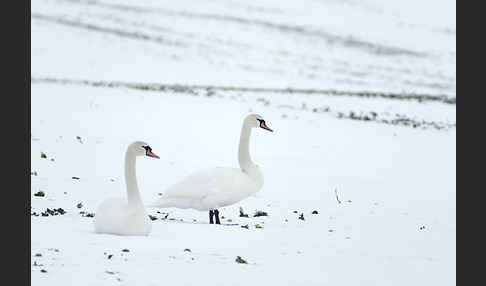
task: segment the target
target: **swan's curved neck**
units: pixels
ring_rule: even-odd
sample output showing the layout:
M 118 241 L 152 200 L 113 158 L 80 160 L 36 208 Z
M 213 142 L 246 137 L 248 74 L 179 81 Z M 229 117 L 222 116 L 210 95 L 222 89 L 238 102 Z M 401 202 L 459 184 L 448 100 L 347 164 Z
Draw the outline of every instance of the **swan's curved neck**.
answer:
M 249 168 L 253 165 L 249 152 L 249 143 L 251 132 L 251 128 L 249 127 L 245 124 L 244 123 L 241 131 L 239 147 L 238 159 L 240 167 L 241 168 L 243 172 L 248 172 Z
M 134 153 L 129 150 L 127 150 L 125 157 L 125 178 L 127 189 L 127 196 L 129 205 L 142 205 L 142 201 L 140 195 L 136 178 L 136 157 Z

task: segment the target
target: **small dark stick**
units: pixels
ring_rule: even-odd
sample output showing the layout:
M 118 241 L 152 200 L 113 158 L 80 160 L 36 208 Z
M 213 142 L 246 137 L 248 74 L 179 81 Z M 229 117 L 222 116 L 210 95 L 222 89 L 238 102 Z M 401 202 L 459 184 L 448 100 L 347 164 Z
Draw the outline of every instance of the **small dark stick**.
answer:
M 248 217 L 248 214 L 245 214 L 242 207 L 240 205 L 239 212 L 239 216 L 242 217 Z
M 336 198 L 339 204 L 341 204 L 341 200 L 340 202 L 337 192 L 337 188 L 333 191 L 335 191 Z

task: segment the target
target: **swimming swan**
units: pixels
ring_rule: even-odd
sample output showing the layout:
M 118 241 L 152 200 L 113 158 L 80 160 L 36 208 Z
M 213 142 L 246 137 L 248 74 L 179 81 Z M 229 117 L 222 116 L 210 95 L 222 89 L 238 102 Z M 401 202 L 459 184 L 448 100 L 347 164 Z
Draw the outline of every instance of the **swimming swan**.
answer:
M 252 162 L 249 152 L 249 141 L 251 133 L 251 129 L 257 127 L 273 132 L 266 124 L 262 117 L 256 114 L 250 114 L 244 120 L 240 138 L 238 157 L 240 168 L 236 168 L 218 167 L 199 171 L 191 174 L 181 181 L 171 186 L 163 193 L 161 198 L 148 206 L 152 207 L 156 207 L 160 208 L 173 207 L 185 209 L 190 208 L 202 211 L 209 211 L 209 216 L 210 224 L 213 224 L 213 217 L 214 215 L 216 224 L 220 224 L 219 213 L 218 208 L 231 205 L 252 195 L 259 191 L 263 185 L 263 175 L 258 166 Z
M 106 200 L 99 205 L 94 220 L 95 232 L 100 233 L 105 233 L 121 235 L 148 235 L 151 231 L 151 221 L 146 212 L 140 196 L 136 178 L 136 157 L 145 155 L 151 157 L 160 159 L 153 153 L 151 148 L 146 142 L 136 141 L 128 146 L 125 156 L 125 178 L 127 189 L 127 199 L 119 198 L 111 198 Z

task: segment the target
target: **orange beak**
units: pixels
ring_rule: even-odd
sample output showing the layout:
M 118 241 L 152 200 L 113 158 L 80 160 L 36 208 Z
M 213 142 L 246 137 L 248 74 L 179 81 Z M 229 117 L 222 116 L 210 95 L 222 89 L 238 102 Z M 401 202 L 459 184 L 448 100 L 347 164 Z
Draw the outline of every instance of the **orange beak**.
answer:
M 264 121 L 261 121 L 260 123 L 260 127 L 267 130 L 271 132 L 273 132 L 273 130 L 267 126 L 266 125 Z
M 147 156 L 159 159 L 161 158 L 157 155 L 153 153 L 149 150 L 146 151 L 146 156 Z

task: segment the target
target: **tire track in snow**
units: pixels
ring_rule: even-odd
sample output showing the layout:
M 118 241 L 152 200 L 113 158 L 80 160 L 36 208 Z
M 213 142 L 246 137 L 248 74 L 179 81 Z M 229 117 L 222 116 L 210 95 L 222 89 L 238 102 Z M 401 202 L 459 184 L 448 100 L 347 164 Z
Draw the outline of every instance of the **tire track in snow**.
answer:
M 161 44 L 173 46 L 185 47 L 186 45 L 179 41 L 170 41 L 160 36 L 156 36 L 144 33 L 138 32 L 131 32 L 123 30 L 91 24 L 85 23 L 78 21 L 71 20 L 57 16 L 48 15 L 37 13 L 32 13 L 31 18 L 38 20 L 45 21 L 68 26 L 78 28 L 99 32 L 110 34 L 122 37 L 155 42 Z
M 330 33 L 322 30 L 312 29 L 297 25 L 290 25 L 282 23 L 275 23 L 258 19 L 250 19 L 234 16 L 225 15 L 210 13 L 198 13 L 183 11 L 174 11 L 157 7 L 143 7 L 131 5 L 106 3 L 98 1 L 63 0 L 72 3 L 97 6 L 121 11 L 125 11 L 139 13 L 156 13 L 168 16 L 178 16 L 188 18 L 194 18 L 208 20 L 213 20 L 248 25 L 252 25 L 288 33 L 294 33 L 301 36 L 307 36 L 316 37 L 325 40 L 328 45 L 340 45 L 349 48 L 358 49 L 368 53 L 384 56 L 397 56 L 401 55 L 417 57 L 429 57 L 427 53 L 386 45 L 370 42 L 351 36 L 343 36 Z

